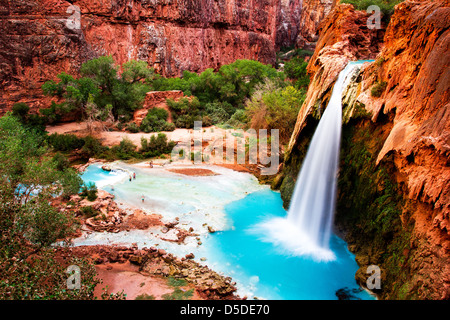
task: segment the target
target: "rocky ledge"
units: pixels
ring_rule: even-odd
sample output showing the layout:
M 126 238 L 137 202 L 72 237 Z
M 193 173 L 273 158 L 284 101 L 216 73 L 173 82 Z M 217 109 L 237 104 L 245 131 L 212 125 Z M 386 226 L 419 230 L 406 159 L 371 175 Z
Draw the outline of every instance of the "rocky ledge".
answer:
M 129 262 L 140 267 L 138 272 L 145 276 L 166 278 L 170 276 L 174 278 L 183 279 L 194 285 L 196 291 L 199 296 L 204 299 L 217 299 L 236 300 L 241 298 L 236 293 L 237 288 L 231 278 L 223 276 L 212 270 L 188 258 L 180 258 L 176 257 L 162 249 L 158 249 L 154 247 L 138 249 L 136 245 L 130 247 L 120 246 L 82 246 L 70 248 L 59 248 L 57 253 L 61 256 L 67 255 L 90 259 L 94 263 L 98 265 L 103 264 L 117 263 L 122 264 Z

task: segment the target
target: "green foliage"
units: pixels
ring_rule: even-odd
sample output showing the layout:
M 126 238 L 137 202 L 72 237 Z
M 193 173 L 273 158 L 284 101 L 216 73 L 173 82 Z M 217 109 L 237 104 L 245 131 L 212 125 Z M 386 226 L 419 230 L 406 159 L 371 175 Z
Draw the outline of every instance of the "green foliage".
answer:
M 145 293 L 137 296 L 136 296 L 135 300 L 154 300 L 156 299 L 155 296 L 146 294 Z
M 167 282 L 168 285 L 172 287 L 186 286 L 187 285 L 187 281 L 185 279 L 181 278 L 175 278 L 171 276 L 169 276 Z
M 168 285 L 174 288 L 174 292 L 165 294 L 161 297 L 165 300 L 189 300 L 193 295 L 194 289 L 191 289 L 187 290 L 180 287 L 182 287 L 187 285 L 187 281 L 183 279 L 178 279 L 173 277 L 169 277 L 167 283 L 168 281 Z
M 87 198 L 88 201 L 95 201 L 97 198 L 98 189 L 97 188 L 95 184 L 96 183 L 90 182 L 88 184 L 84 183 L 81 187 L 80 196 L 84 198 Z
M 47 247 L 59 239 L 63 239 L 73 231 L 73 217 L 70 216 L 53 208 L 47 201 L 39 199 L 33 199 L 26 204 L 21 216 L 18 221 L 21 226 L 21 230 L 27 239 L 36 244 L 43 247 Z
M 143 80 L 151 82 L 155 77 L 154 68 L 149 68 L 147 62 L 143 61 L 130 60 L 122 65 L 123 72 L 122 73 L 122 80 L 131 83 L 135 83 Z
M 377 82 L 371 89 L 371 95 L 374 97 L 380 97 L 386 89 L 387 83 L 386 81 L 381 81 L 383 82 Z
M 154 77 L 154 71 L 145 62 L 131 60 L 123 64 L 123 69 L 122 76 L 119 77 L 118 67 L 111 56 L 104 56 L 87 61 L 80 68 L 81 77 L 77 79 L 63 72 L 57 76 L 60 82 L 51 81 L 47 81 L 42 87 L 43 92 L 47 95 L 59 97 L 65 100 L 62 111 L 67 112 L 73 110 L 80 110 L 85 117 L 91 116 L 86 108 L 89 102 L 95 105 L 96 112 L 100 118 L 105 116 L 110 109 L 115 118 L 124 119 L 126 120 L 130 118 L 132 111 L 141 106 L 146 94 L 151 88 L 145 81 L 151 81 Z
M 308 63 L 301 57 L 298 56 L 293 58 L 285 64 L 284 69 L 285 74 L 286 73 L 287 77 L 295 80 L 294 84 L 296 88 L 307 88 L 309 84 L 310 80 L 306 70 Z
M 167 103 L 171 111 L 173 120 L 176 127 L 181 128 L 194 128 L 194 121 L 202 121 L 202 107 L 198 98 L 194 97 L 193 99 L 183 98 L 178 101 L 175 101 L 171 99 L 167 99 Z
M 141 149 L 138 151 L 146 158 L 159 156 L 163 154 L 170 154 L 173 148 L 175 147 L 176 143 L 172 141 L 168 141 L 167 136 L 163 133 L 158 133 L 158 135 L 152 135 L 148 141 L 145 137 L 141 137 Z
M 130 159 L 134 157 L 138 157 L 139 156 L 136 151 L 136 147 L 129 138 L 126 137 L 121 140 L 120 145 L 112 147 L 111 150 L 119 159 L 126 160 Z
M 392 159 L 390 159 L 377 165 L 376 158 L 387 136 L 380 125 L 374 126 L 370 121 L 366 121 L 366 125 L 357 127 L 352 124 L 344 127 L 342 144 L 341 161 L 341 169 L 338 182 L 339 195 L 338 196 L 336 221 L 348 229 L 348 236 L 362 244 L 370 244 L 370 251 L 374 256 L 378 255 L 378 261 L 373 261 L 386 271 L 385 288 L 389 288 L 400 279 L 405 283 L 406 277 L 405 269 L 401 267 L 406 261 L 402 261 L 403 251 L 410 246 L 410 232 L 407 222 L 403 226 L 401 216 L 407 217 L 403 212 L 404 201 L 393 177 Z
M 369 6 L 374 5 L 378 6 L 386 19 L 389 20 L 390 16 L 394 13 L 394 7 L 399 3 L 403 1 L 404 0 L 342 0 L 341 3 L 345 3 L 352 4 L 355 8 L 356 10 L 365 11 Z
M 246 111 L 242 109 L 238 109 L 231 117 L 227 122 L 226 124 L 234 128 L 244 128 L 246 125 L 248 121 L 248 119 Z
M 126 129 L 132 133 L 136 133 L 139 132 L 139 127 L 135 124 L 137 123 L 132 122 L 127 125 Z
M 280 141 L 286 142 L 290 139 L 297 117 L 298 113 L 306 95 L 304 91 L 296 89 L 292 86 L 281 88 L 274 87 L 269 84 L 254 93 L 251 99 L 247 101 L 246 110 L 246 114 L 250 121 L 250 126 L 256 130 L 263 129 L 279 129 Z
M 59 152 L 57 152 L 53 157 L 53 159 L 51 159 L 55 162 L 55 166 L 58 171 L 63 171 L 69 168 L 70 166 L 69 160 L 64 155 Z
M 80 212 L 82 213 L 84 217 L 89 218 L 97 216 L 100 212 L 97 210 L 96 210 L 91 206 L 80 207 Z
M 91 136 L 86 136 L 84 139 L 84 144 L 82 148 L 82 152 L 84 153 L 86 158 L 97 157 L 97 158 L 101 158 L 108 150 L 108 148 L 103 146 L 99 140 Z
M 243 109 L 245 100 L 250 97 L 255 89 L 256 85 L 268 79 L 281 83 L 284 79 L 284 74 L 277 71 L 269 65 L 265 65 L 253 60 L 236 60 L 235 62 L 223 66 L 216 72 L 212 69 L 208 69 L 200 74 L 185 71 L 182 78 L 169 78 L 171 79 L 159 78 L 153 81 L 153 86 L 155 90 L 182 90 L 185 95 L 192 95 L 196 97 L 190 102 L 182 99 L 176 103 L 172 101 L 168 103 L 176 113 L 178 117 L 174 121 L 177 127 L 189 128 L 193 128 L 193 121 L 202 120 L 205 115 L 211 120 L 211 124 L 222 123 L 226 122 L 235 113 L 237 109 Z M 204 120 L 208 121 L 207 117 Z
M 48 141 L 51 146 L 52 146 L 54 150 L 58 151 L 62 151 L 66 152 L 78 149 L 84 146 L 85 142 L 85 140 L 81 138 L 79 138 L 73 134 L 63 134 L 53 133 L 48 137 Z
M 165 109 L 159 108 L 153 108 L 148 111 L 146 116 L 143 120 L 141 124 L 140 129 L 145 132 L 172 131 L 175 129 L 175 125 L 171 123 L 167 122 L 168 117 L 168 113 Z
M 12 108 L 12 114 L 20 119 L 25 119 L 28 114 L 29 110 L 30 110 L 29 106 L 25 103 L 15 103 Z

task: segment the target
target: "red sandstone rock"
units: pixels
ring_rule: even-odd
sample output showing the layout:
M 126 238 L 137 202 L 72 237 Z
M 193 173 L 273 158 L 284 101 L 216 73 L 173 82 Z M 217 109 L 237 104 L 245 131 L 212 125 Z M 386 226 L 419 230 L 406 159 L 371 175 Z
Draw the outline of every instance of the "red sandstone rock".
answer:
M 46 80 L 53 79 L 62 71 L 76 76 L 82 63 L 97 56 L 111 54 L 117 63 L 121 64 L 131 59 L 146 61 L 164 76 L 179 76 L 184 69 L 199 73 L 207 68 L 218 68 L 237 59 L 254 59 L 266 63 L 275 64 L 275 52 L 280 47 L 294 44 L 300 28 L 301 0 L 280 1 L 276 0 L 246 2 L 235 0 L 154 1 L 120 0 L 116 1 L 104 0 L 89 1 L 85 0 L 68 1 L 60 0 L 2 0 L 0 4 L 0 23 L 2 31 L 0 38 L 0 87 L 3 92 L 0 98 L 0 115 L 9 110 L 14 103 L 22 101 L 30 103 L 33 112 L 50 105 L 50 99 L 42 96 L 41 86 Z M 72 5 L 78 6 L 80 10 L 80 29 L 72 28 L 67 23 L 73 13 L 66 10 Z
M 147 93 L 142 109 L 139 109 L 134 112 L 133 118 L 133 122 L 139 126 L 142 122 L 142 121 L 148 113 L 148 109 L 155 108 L 161 108 L 167 110 L 169 115 L 167 122 L 172 122 L 172 116 L 169 108 L 166 102 L 167 99 L 171 99 L 176 101 L 185 96 L 181 90 L 172 90 L 170 91 L 152 91 Z
M 379 46 L 385 30 L 371 30 L 367 28 L 367 19 L 370 15 L 362 11 L 355 11 L 352 5 L 342 4 L 333 8 L 322 22 L 319 27 L 320 36 L 318 40 L 316 49 L 308 64 L 307 70 L 310 75 L 311 80 L 305 101 L 299 113 L 294 131 L 289 144 L 289 150 L 296 144 L 298 136 L 300 132 L 306 124 L 306 119 L 311 113 L 315 104 L 320 104 L 324 110 L 331 95 L 332 88 L 341 70 L 346 66 L 348 62 L 353 60 L 374 58 L 380 49 Z

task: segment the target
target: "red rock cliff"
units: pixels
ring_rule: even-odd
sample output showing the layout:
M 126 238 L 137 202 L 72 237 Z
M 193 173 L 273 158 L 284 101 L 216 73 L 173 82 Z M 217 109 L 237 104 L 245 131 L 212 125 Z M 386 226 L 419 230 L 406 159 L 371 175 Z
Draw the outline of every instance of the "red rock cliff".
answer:
M 0 102 L 0 107 L 3 111 L 17 101 L 30 101 L 33 107 L 42 107 L 49 103 L 42 99 L 40 88 L 43 81 L 54 78 L 56 74 L 62 71 L 75 75 L 81 64 L 89 58 L 111 54 L 119 64 L 131 59 L 145 60 L 160 73 L 166 76 L 179 76 L 183 70 L 199 72 L 209 68 L 216 68 L 239 59 L 254 59 L 266 63 L 275 63 L 275 51 L 281 46 L 293 45 L 297 38 L 302 17 L 302 0 L 214 0 L 77 0 L 73 1 L 53 0 L 0 0 L 0 20 L 2 32 L 0 36 L 0 88 L 4 88 Z M 78 17 L 74 11 L 67 11 L 72 4 L 80 9 L 79 26 L 74 28 L 67 23 Z

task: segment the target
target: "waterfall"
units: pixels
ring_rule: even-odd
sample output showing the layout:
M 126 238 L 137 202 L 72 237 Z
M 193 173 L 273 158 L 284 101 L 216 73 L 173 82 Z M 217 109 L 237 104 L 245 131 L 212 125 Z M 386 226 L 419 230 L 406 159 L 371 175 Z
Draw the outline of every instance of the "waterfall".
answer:
M 257 229 L 264 228 L 265 239 L 281 246 L 288 252 L 297 255 L 308 255 L 319 261 L 334 259 L 334 254 L 329 248 L 329 244 L 333 222 L 337 184 L 337 177 L 340 145 L 342 117 L 342 93 L 348 82 L 347 77 L 354 69 L 354 68 L 366 61 L 349 62 L 345 69 L 341 71 L 334 86 L 330 100 L 314 134 L 297 179 L 287 216 L 286 218 L 275 218 L 258 225 Z

